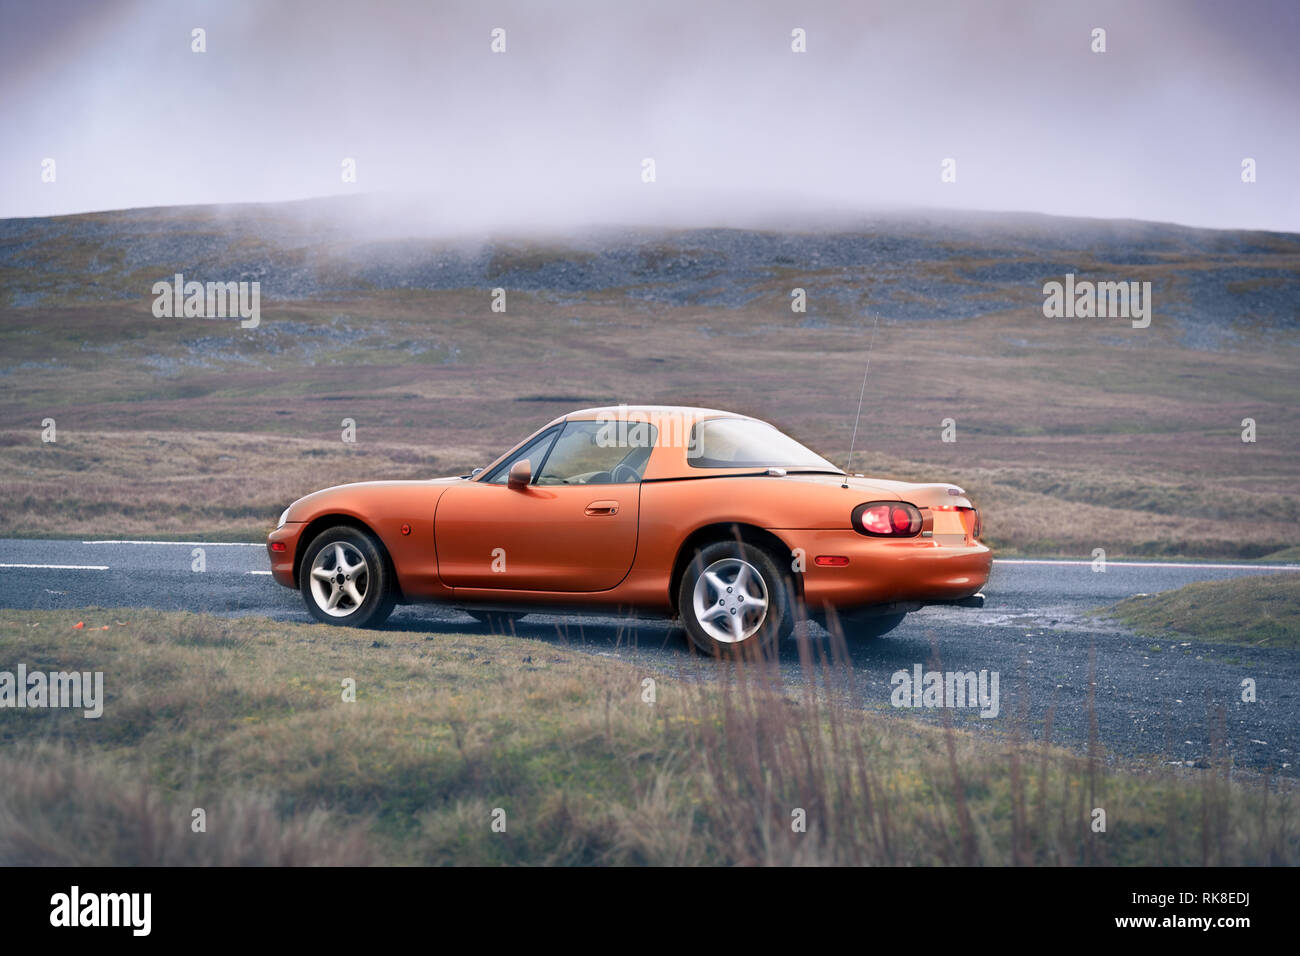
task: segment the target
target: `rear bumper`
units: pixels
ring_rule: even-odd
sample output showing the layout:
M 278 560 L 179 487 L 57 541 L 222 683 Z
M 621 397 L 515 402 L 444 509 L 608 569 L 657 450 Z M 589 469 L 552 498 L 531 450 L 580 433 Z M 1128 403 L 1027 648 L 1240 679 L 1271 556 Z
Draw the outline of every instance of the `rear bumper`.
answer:
M 297 587 L 294 572 L 294 565 L 298 542 L 305 524 L 298 522 L 289 522 L 268 534 L 266 545 L 268 553 L 272 578 L 278 584 L 293 589 Z M 273 550 L 277 543 L 285 545 L 283 551 Z
M 772 530 L 794 550 L 797 565 L 802 550 L 802 579 L 805 604 L 815 612 L 829 607 L 845 611 L 897 604 L 897 611 L 914 610 L 928 604 L 955 604 L 959 606 L 983 606 L 981 590 L 987 582 L 992 564 L 992 551 L 976 541 L 963 545 L 942 545 L 929 538 L 886 539 L 868 537 L 849 530 L 834 531 Z M 849 559 L 847 564 L 826 566 L 815 563 L 818 556 Z
M 944 600 L 893 602 L 886 604 L 836 608 L 835 615 L 840 619 L 876 617 L 910 613 L 928 606 L 953 606 L 971 608 L 982 608 L 985 603 L 985 597 L 982 592 L 968 597 Z M 829 615 L 829 610 L 824 605 L 815 615 L 824 621 Z

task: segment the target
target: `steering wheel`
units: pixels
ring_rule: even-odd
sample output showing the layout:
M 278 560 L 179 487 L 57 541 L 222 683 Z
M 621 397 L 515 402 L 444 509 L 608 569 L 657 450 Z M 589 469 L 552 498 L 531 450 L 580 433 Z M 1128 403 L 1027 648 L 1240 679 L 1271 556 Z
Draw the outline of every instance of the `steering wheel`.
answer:
M 640 480 L 637 470 L 631 466 L 624 463 L 620 463 L 614 467 L 611 473 L 611 479 L 613 483 L 634 483 Z

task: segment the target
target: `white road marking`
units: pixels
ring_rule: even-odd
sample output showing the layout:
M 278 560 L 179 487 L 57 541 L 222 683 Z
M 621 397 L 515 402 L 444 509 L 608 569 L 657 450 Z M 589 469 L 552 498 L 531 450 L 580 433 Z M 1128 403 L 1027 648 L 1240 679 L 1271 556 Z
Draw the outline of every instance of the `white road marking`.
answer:
M 90 570 L 103 571 L 110 570 L 109 566 L 46 564 L 9 563 L 0 563 L 0 568 L 35 569 L 70 570 Z M 268 570 L 248 570 L 244 574 L 269 576 L 273 573 Z
M 213 547 L 228 546 L 236 547 L 236 546 L 264 548 L 266 544 L 260 543 L 234 542 L 177 541 L 124 540 L 88 540 L 80 543 L 92 545 L 121 545 L 125 544 L 140 545 L 164 545 Z
M 1109 559 L 1105 564 L 1110 567 L 1166 568 L 1175 569 L 1289 571 L 1300 572 L 1300 564 L 1272 565 L 1246 564 L 1113 561 Z M 163 541 L 135 540 L 125 539 L 117 540 L 84 540 L 81 544 L 124 545 L 167 545 L 199 547 L 248 547 L 263 548 L 265 544 L 242 542 Z M 1094 562 L 1085 560 L 1023 559 L 994 559 L 993 564 L 1035 565 L 1046 566 L 1091 566 Z M 0 568 L 19 568 L 73 570 L 109 570 L 108 566 L 41 564 L 0 564 Z M 270 575 L 271 571 L 247 571 L 248 574 Z
M 1147 562 L 1132 562 L 1107 560 L 1104 564 L 1108 567 L 1133 567 L 1156 568 L 1250 570 L 1300 571 L 1300 565 L 1215 564 L 1201 563 Z M 1061 566 L 1090 566 L 1095 562 L 1083 560 L 1017 559 L 994 559 L 994 564 L 1009 564 Z

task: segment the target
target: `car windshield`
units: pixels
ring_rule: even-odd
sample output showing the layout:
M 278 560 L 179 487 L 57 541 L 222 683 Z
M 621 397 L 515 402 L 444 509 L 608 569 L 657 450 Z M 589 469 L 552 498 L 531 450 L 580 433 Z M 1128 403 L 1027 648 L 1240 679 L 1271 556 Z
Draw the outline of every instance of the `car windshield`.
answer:
M 687 450 L 688 464 L 699 468 L 778 467 L 842 473 L 839 468 L 768 424 L 753 419 L 711 419 L 695 424 Z

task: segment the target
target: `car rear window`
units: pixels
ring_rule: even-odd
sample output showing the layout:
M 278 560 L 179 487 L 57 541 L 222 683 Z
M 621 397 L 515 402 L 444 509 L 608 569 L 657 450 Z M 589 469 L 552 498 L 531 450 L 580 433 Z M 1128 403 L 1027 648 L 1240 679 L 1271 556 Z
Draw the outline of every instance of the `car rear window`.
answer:
M 753 419 L 710 419 L 694 424 L 687 449 L 687 461 L 692 467 L 703 468 L 778 467 L 840 472 L 836 466 L 770 425 Z

